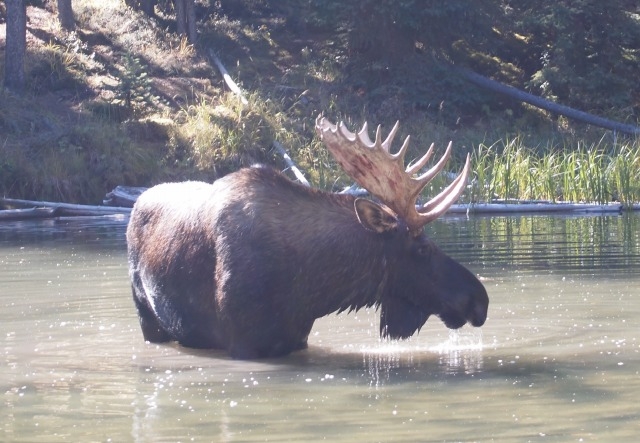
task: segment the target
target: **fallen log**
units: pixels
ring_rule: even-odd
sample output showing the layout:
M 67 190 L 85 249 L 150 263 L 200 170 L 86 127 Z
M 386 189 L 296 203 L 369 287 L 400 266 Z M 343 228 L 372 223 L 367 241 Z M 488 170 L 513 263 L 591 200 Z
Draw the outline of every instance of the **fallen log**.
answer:
M 107 193 L 103 201 L 103 205 L 110 206 L 132 208 L 137 198 L 148 188 L 142 187 L 116 186 L 111 192 Z
M 274 149 L 282 156 L 285 162 L 296 178 L 300 183 L 308 187 L 312 186 L 311 185 L 300 170 L 295 164 L 282 145 L 278 141 L 274 141 L 273 144 Z
M 121 207 L 99 206 L 62 203 L 4 198 L 0 198 L 0 206 L 6 210 L 19 209 L 48 209 L 52 211 L 49 217 L 70 216 L 96 216 L 120 214 L 129 214 L 132 208 Z M 43 215 L 46 212 L 42 211 Z
M 26 220 L 31 219 L 50 218 L 55 217 L 55 209 L 51 208 L 28 208 L 26 209 L 16 209 L 0 210 L 0 221 L 5 221 Z
M 245 98 L 243 93 L 239 86 L 235 83 L 226 69 L 219 58 L 213 50 L 209 50 L 209 54 L 211 59 L 217 67 L 225 82 L 231 91 L 236 94 L 244 105 L 248 105 L 248 100 Z
M 511 214 L 534 213 L 585 213 L 589 212 L 596 213 L 620 213 L 623 209 L 623 205 L 619 203 L 602 204 L 578 203 L 559 202 L 561 203 L 545 202 L 511 202 L 507 203 L 482 203 L 462 204 L 452 205 L 447 213 L 454 214 Z
M 539 108 L 544 109 L 555 114 L 559 114 L 581 122 L 611 130 L 631 135 L 640 135 L 640 127 L 634 125 L 621 123 L 581 111 L 568 106 L 559 104 L 543 98 L 501 83 L 464 68 L 454 67 L 455 70 L 466 80 L 478 86 L 532 105 Z

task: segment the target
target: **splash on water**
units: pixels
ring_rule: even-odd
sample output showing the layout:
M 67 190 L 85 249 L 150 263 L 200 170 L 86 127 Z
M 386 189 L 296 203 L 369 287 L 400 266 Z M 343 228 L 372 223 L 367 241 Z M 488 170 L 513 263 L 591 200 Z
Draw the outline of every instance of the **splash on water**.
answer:
M 483 342 L 482 329 L 464 330 L 457 330 L 449 330 L 449 336 L 446 341 L 430 347 L 429 350 L 440 354 L 461 351 L 482 351 L 484 347 Z
M 482 330 L 474 329 L 451 330 L 447 339 L 443 342 L 436 344 L 420 344 L 412 340 L 404 341 L 392 341 L 382 340 L 375 346 L 362 347 L 363 361 L 371 379 L 371 384 L 377 387 L 387 383 L 394 378 L 414 377 L 421 373 L 423 377 L 441 374 L 448 375 L 472 375 L 483 371 L 483 351 L 488 347 L 483 341 Z
M 473 374 L 482 372 L 483 368 L 483 350 L 485 346 L 481 329 L 475 329 L 466 331 L 454 330 L 450 330 L 448 340 L 437 345 L 431 347 L 429 351 L 436 352 L 439 356 L 439 363 L 446 373 L 451 374 Z
M 381 339 L 376 345 L 368 345 L 360 347 L 360 352 L 368 354 L 401 354 L 425 352 L 443 354 L 452 352 L 475 351 L 481 351 L 487 347 L 483 341 L 482 329 L 476 328 L 463 329 L 449 330 L 449 334 L 448 339 L 443 342 L 433 345 L 426 345 L 417 341 L 410 339 L 403 341 Z

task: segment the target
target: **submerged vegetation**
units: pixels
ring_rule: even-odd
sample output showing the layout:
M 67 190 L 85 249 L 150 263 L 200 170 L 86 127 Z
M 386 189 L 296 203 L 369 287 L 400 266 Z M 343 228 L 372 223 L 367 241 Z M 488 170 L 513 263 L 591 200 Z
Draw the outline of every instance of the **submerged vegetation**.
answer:
M 352 131 L 366 120 L 373 125 L 381 122 L 385 134 L 395 120 L 401 120 L 399 139 L 411 133 L 411 147 L 407 159 L 415 158 L 433 142 L 441 151 L 453 139 L 454 157 L 449 168 L 459 172 L 466 153 L 472 153 L 473 182 L 465 196 L 466 201 L 531 200 L 640 203 L 640 140 L 611 137 L 611 133 L 570 124 L 559 118 L 527 107 L 487 98 L 485 93 L 469 87 L 440 68 L 429 64 L 422 47 L 413 48 L 392 76 L 388 64 L 357 52 L 368 41 L 353 41 L 360 33 L 326 35 L 328 18 L 310 16 L 319 23 L 299 23 L 308 33 L 317 28 L 317 38 L 304 39 L 286 21 L 287 7 L 261 15 L 259 9 L 269 2 L 256 2 L 253 15 L 245 11 L 242 20 L 211 2 L 208 17 L 199 24 L 199 46 L 192 45 L 172 31 L 166 11 L 158 11 L 158 21 L 124 6 L 120 0 L 85 0 L 74 2 L 78 31 L 71 34 L 60 29 L 50 1 L 28 9 L 31 33 L 27 68 L 29 93 L 21 97 L 0 90 L 0 192 L 8 197 L 95 203 L 116 185 L 149 186 L 162 181 L 192 179 L 211 181 L 240 167 L 261 161 L 285 170 L 284 162 L 273 151 L 273 141 L 281 143 L 314 186 L 334 190 L 350 184 L 314 134 L 314 119 L 320 113 L 345 122 Z M 215 49 L 246 93 L 248 104 L 243 104 L 225 86 L 218 71 L 208 59 L 208 49 Z M 441 177 L 426 189 L 426 193 L 438 192 L 446 179 Z M 503 68 L 516 69 L 504 62 Z

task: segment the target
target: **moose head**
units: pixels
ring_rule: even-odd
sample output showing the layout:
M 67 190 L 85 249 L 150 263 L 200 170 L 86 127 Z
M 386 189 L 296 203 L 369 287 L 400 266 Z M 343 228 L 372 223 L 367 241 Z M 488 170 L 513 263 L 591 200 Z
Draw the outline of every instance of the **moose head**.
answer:
M 423 232 L 424 226 L 444 214 L 459 197 L 465 188 L 470 167 L 470 158 L 468 154 L 462 171 L 447 188 L 423 205 L 417 206 L 416 201 L 422 191 L 444 167 L 450 158 L 452 146 L 450 141 L 444 154 L 434 166 L 419 175 L 433 155 L 435 144 L 431 145 L 422 157 L 405 168 L 405 156 L 409 146 L 410 136 L 406 137 L 398 153 L 391 153 L 391 147 L 399 127 L 398 121 L 383 142 L 381 134 L 381 126 L 376 127 L 375 142 L 370 139 L 366 122 L 357 134 L 349 131 L 344 124 L 335 125 L 320 116 L 316 120 L 316 130 L 327 148 L 346 173 L 382 203 L 376 203 L 359 199 L 355 200 L 356 212 L 363 225 L 379 233 L 403 237 L 406 259 L 403 267 L 396 272 L 404 278 L 394 286 L 397 290 L 387 298 L 381 298 L 381 335 L 396 338 L 407 338 L 421 328 L 431 314 L 438 314 L 449 328 L 459 328 L 468 321 L 475 326 L 481 326 L 487 317 L 488 297 L 482 284 L 465 268 L 444 254 Z

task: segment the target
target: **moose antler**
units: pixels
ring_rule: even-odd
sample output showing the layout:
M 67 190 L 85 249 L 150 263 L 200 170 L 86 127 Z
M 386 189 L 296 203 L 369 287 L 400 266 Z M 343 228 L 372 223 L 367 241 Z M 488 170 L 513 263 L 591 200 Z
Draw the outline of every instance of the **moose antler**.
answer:
M 398 121 L 394 126 L 385 140 L 381 140 L 381 129 L 378 125 L 374 142 L 369 138 L 366 121 L 358 134 L 351 133 L 342 122 L 336 126 L 321 116 L 316 119 L 316 130 L 322 139 L 325 145 L 346 173 L 358 183 L 404 219 L 413 233 L 421 232 L 423 226 L 441 216 L 458 198 L 465 187 L 470 166 L 469 154 L 462 172 L 455 180 L 435 197 L 421 207 L 416 208 L 416 201 L 421 191 L 443 168 L 450 156 L 452 144 L 450 142 L 443 157 L 432 167 L 421 175 L 415 176 L 429 162 L 434 150 L 433 143 L 425 155 L 416 162 L 404 168 L 404 158 L 409 145 L 408 135 L 399 151 L 393 155 L 389 150 L 399 127 Z

